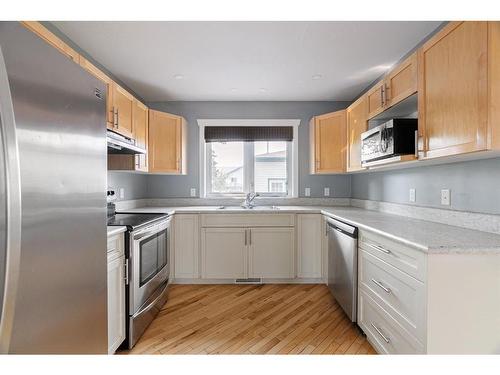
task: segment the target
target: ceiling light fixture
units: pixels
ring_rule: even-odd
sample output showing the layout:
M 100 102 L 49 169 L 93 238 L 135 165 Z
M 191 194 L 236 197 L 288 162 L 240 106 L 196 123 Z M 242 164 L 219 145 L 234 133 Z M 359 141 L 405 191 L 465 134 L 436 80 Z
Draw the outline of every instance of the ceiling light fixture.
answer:
M 259 92 L 263 93 L 267 92 L 267 89 L 265 88 L 261 88 L 260 87 Z
M 230 91 L 232 92 L 236 92 L 237 90 L 237 88 L 231 88 Z
M 184 78 L 185 77 L 181 74 L 177 74 L 173 76 L 175 78 L 173 79 L 180 80 Z
M 314 80 L 318 80 L 322 78 L 322 75 L 320 74 L 316 74 L 312 76 L 313 81 Z

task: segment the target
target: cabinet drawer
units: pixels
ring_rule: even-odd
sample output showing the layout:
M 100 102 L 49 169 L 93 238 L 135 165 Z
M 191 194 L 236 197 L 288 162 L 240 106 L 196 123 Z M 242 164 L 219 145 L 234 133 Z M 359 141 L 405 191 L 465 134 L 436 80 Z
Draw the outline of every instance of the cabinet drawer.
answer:
M 204 227 L 290 227 L 295 225 L 294 214 L 256 214 L 250 213 L 248 214 L 205 214 L 201 215 L 201 226 Z
M 117 256 L 124 255 L 124 233 L 120 233 L 115 235 L 107 237 L 107 246 L 108 258 L 110 254 L 115 252 L 119 255 Z
M 426 254 L 416 249 L 404 245 L 400 243 L 374 233 L 365 231 L 361 231 L 359 238 L 359 247 L 371 254 L 383 260 L 391 265 L 421 281 L 424 281 L 426 276 Z
M 365 251 L 361 249 L 360 253 L 359 270 L 359 285 L 390 313 L 405 329 L 418 338 L 421 342 L 425 342 L 425 288 L 424 284 L 403 272 Z
M 424 351 L 424 346 L 401 326 L 379 305 L 364 291 L 360 289 L 359 300 L 358 322 L 370 340 L 371 343 L 375 346 L 379 353 L 388 354 L 422 354 Z

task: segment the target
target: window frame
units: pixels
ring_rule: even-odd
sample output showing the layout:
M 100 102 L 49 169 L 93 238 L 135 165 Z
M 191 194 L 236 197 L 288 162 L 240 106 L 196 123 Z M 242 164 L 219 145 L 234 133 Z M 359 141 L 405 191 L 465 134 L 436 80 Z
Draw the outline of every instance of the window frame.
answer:
M 286 183 L 287 193 L 258 193 L 263 197 L 274 197 L 279 198 L 298 197 L 298 127 L 300 124 L 301 119 L 276 119 L 266 120 L 260 119 L 256 120 L 250 119 L 198 119 L 199 131 L 199 153 L 200 161 L 199 165 L 200 197 L 205 198 L 238 198 L 243 197 L 249 192 L 254 192 L 254 146 L 253 142 L 244 142 L 244 164 L 243 193 L 236 192 L 232 193 L 221 193 L 211 192 L 211 190 L 210 166 L 209 150 L 211 149 L 210 143 L 206 143 L 204 137 L 204 126 L 293 126 L 293 142 L 287 142 L 287 179 Z
M 212 143 L 205 143 L 205 182 L 206 190 L 205 197 L 242 197 L 249 193 L 255 193 L 255 148 L 253 142 L 243 142 L 243 192 L 228 192 L 224 193 L 220 192 L 213 192 L 211 186 L 212 181 L 211 176 L 212 169 L 211 166 L 211 147 Z M 291 171 L 292 147 L 292 142 L 286 142 L 287 175 L 287 179 L 280 179 L 285 181 L 286 190 L 284 193 L 274 192 L 256 192 L 263 197 L 287 197 L 291 196 L 289 186 L 292 185 L 290 181 L 292 175 Z

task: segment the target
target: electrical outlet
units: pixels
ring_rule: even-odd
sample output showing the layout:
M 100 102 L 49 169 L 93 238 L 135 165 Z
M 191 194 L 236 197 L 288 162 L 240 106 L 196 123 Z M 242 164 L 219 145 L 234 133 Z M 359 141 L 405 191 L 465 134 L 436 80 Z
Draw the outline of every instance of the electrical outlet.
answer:
M 191 188 L 190 191 L 190 196 L 192 197 L 196 197 L 196 188 Z
M 409 190 L 409 201 L 414 203 L 415 201 L 416 203 L 416 189 L 412 188 L 410 189 Z
M 304 191 L 305 196 L 308 197 L 311 195 L 311 191 L 309 187 L 306 187 Z
M 119 197 L 120 199 L 124 199 L 125 195 L 125 189 L 123 188 L 119 188 Z
M 442 189 L 441 192 L 441 204 L 443 205 L 447 205 L 449 206 L 451 204 L 450 199 L 450 190 L 448 189 Z
M 326 187 L 324 189 L 324 196 L 326 196 L 326 197 L 330 195 L 330 188 Z

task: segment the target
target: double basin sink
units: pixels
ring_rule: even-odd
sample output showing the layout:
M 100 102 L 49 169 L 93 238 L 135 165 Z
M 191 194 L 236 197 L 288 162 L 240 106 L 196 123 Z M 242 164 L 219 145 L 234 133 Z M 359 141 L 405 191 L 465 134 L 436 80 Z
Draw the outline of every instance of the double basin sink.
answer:
M 251 207 L 239 206 L 219 206 L 218 209 L 221 210 L 233 211 L 237 210 L 252 211 L 263 211 L 276 210 L 280 210 L 280 207 L 276 206 L 255 206 Z

